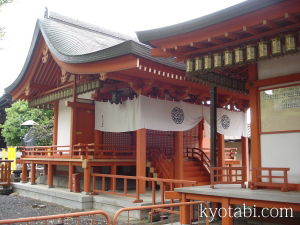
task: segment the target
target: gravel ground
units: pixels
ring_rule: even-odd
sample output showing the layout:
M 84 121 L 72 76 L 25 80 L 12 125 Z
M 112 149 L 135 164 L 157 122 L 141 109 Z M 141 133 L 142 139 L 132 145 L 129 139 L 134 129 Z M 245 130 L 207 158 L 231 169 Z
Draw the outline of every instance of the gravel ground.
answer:
M 0 220 L 9 219 L 32 217 L 51 215 L 61 214 L 65 214 L 79 212 L 84 211 L 79 209 L 74 209 L 66 207 L 56 204 L 42 201 L 26 197 L 18 196 L 14 196 L 0 195 Z M 91 224 L 92 218 L 90 215 L 85 217 L 81 217 L 81 224 Z M 96 224 L 106 224 L 104 217 L 100 216 L 95 216 Z M 78 221 L 77 218 L 69 218 L 71 219 L 66 219 L 64 224 L 77 224 Z M 52 220 L 47 224 L 59 224 L 62 222 L 59 220 Z M 43 204 L 46 208 L 38 208 L 40 207 L 33 208 L 32 206 L 36 204 L 38 206 Z M 44 224 L 44 221 L 33 223 L 29 224 Z

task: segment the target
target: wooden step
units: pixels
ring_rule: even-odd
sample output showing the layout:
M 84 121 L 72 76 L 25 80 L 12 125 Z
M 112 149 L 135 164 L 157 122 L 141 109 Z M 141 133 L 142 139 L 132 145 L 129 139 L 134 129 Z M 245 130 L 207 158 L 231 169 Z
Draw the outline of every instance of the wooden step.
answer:
M 199 177 L 205 175 L 205 172 L 203 171 L 184 171 L 183 176 L 186 177 Z
M 197 161 L 184 161 L 183 163 L 184 167 L 187 166 L 197 166 L 201 165 L 201 163 Z
M 203 171 L 202 167 L 200 166 L 187 166 L 189 167 L 184 166 L 183 170 L 184 172 L 193 171 Z

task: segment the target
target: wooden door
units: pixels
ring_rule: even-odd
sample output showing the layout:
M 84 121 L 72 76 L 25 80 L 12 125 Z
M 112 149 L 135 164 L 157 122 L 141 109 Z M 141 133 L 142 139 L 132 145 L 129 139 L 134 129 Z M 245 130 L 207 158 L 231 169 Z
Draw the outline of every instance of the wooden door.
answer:
M 79 143 L 83 143 L 87 144 L 90 143 L 94 143 L 94 138 L 95 118 L 95 110 L 83 109 L 78 108 L 77 113 L 77 117 L 76 136 L 76 142 Z

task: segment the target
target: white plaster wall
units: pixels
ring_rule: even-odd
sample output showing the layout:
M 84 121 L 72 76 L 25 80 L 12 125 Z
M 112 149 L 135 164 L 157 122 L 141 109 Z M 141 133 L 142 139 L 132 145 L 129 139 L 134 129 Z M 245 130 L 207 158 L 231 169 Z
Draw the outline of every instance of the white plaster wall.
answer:
M 65 104 L 66 101 L 71 101 L 71 98 L 67 98 L 69 99 L 65 99 L 59 100 L 58 119 L 58 130 L 57 145 L 59 146 L 66 145 L 70 145 L 70 129 L 71 113 L 71 109 L 70 107 L 66 107 Z
M 288 182 L 293 183 L 300 184 L 300 132 L 295 132 L 293 133 L 266 134 L 260 135 L 261 139 L 261 167 L 287 167 L 291 169 L 288 173 Z
M 300 53 L 296 53 L 294 54 L 290 54 L 282 56 L 278 58 L 274 58 L 261 61 L 258 62 L 258 78 L 259 80 L 264 79 L 275 77 L 277 77 L 287 75 L 298 73 L 300 72 Z

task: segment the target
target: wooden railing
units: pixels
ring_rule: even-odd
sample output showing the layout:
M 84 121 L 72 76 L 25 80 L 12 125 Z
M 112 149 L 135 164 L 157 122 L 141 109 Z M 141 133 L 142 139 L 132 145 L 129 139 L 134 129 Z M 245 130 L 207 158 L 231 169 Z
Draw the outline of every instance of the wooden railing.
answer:
M 246 188 L 245 184 L 246 178 L 246 167 L 210 167 L 210 179 L 211 185 L 209 186 L 213 189 L 215 184 L 241 184 L 242 189 L 243 188 Z M 235 174 L 234 172 L 235 170 Z
M 71 158 L 70 151 L 70 146 L 66 145 L 67 146 L 58 146 L 54 145 L 52 146 L 19 146 L 18 148 L 22 154 L 21 158 Z
M 274 168 L 264 167 L 261 167 L 257 168 L 252 168 L 252 183 L 251 190 L 257 189 L 259 187 L 281 188 L 282 193 L 283 192 L 291 190 L 292 189 L 288 187 L 288 179 L 287 172 L 291 169 L 289 168 Z M 282 172 L 283 174 L 282 176 L 274 175 L 273 176 L 272 172 Z M 278 179 L 283 180 L 283 183 L 274 183 L 273 179 Z M 268 171 L 268 175 L 263 175 L 263 171 Z M 264 181 L 261 179 L 266 179 L 269 181 Z
M 95 159 L 114 159 L 118 158 L 127 159 L 135 159 L 136 157 L 136 146 L 129 146 L 109 145 L 101 145 L 95 144 L 91 143 L 93 144 L 78 144 L 74 145 L 73 154 L 73 158 L 79 158 L 86 159 L 84 158 Z
M 11 162 L 12 164 L 13 160 L 0 160 L 0 186 L 9 186 L 11 185 L 11 181 L 10 177 L 11 173 Z
M 184 156 L 188 157 L 192 157 L 200 161 L 200 162 L 203 166 L 208 174 L 210 173 L 209 166 L 210 168 L 210 159 L 207 155 L 203 150 L 204 149 L 198 148 L 187 148 L 185 152 L 184 151 Z
M 173 178 L 173 173 L 172 175 L 173 169 L 174 158 L 168 159 L 168 157 L 162 152 L 160 148 L 154 147 L 147 149 L 147 158 L 151 160 L 157 164 L 159 168 L 161 168 L 166 178 L 169 179 Z
M 105 223 L 106 225 L 110 225 L 110 219 L 109 215 L 105 212 L 101 210 L 94 210 L 96 211 L 80 212 L 65 214 L 52 215 L 44 216 L 33 217 L 21 218 L 14 219 L 0 220 L 0 224 L 20 224 L 24 223 L 28 224 L 32 222 L 35 224 L 48 224 L 49 221 L 49 224 L 64 224 L 65 221 L 67 225 L 68 224 L 80 224 L 80 217 L 84 217 L 91 216 L 90 224 L 95 224 L 95 215 L 101 215 L 106 218 L 105 219 Z M 58 218 L 60 221 L 60 223 L 57 223 Z M 46 221 L 44 223 L 40 222 L 42 221 Z
M 169 224 L 180 224 L 174 221 L 174 215 L 178 215 L 185 218 L 185 224 L 200 224 L 200 218 L 202 217 L 202 213 L 205 213 L 207 215 L 210 215 L 209 207 L 207 202 L 201 201 L 196 201 L 192 202 L 185 202 L 166 204 L 155 205 L 145 206 L 141 206 L 125 208 L 118 210 L 114 216 L 113 221 L 113 225 L 121 224 L 118 218 L 122 212 L 123 217 L 127 215 L 127 224 L 131 224 L 130 217 L 130 212 L 135 211 L 140 211 L 140 219 L 139 223 L 132 223 L 135 224 L 142 224 L 142 211 L 146 210 L 151 212 L 148 213 L 149 217 L 149 224 L 153 225 L 153 215 L 158 215 L 156 214 L 161 213 L 161 221 L 156 223 L 164 224 L 168 223 Z M 190 208 L 191 215 L 188 216 L 184 213 L 186 208 Z M 206 216 L 205 221 L 205 225 L 209 225 L 210 217 Z M 169 221 L 164 221 L 164 214 L 165 212 Z M 204 211 L 200 210 L 200 205 L 202 209 L 202 205 L 204 205 Z M 194 212 L 194 207 L 196 209 Z M 193 218 L 195 215 L 195 219 Z M 179 219 L 182 220 L 182 218 Z M 202 225 L 202 220 L 201 223 Z M 203 223 L 204 225 L 204 220 Z
M 173 191 L 176 183 L 180 187 L 189 186 L 193 186 L 197 183 L 196 181 L 182 180 L 169 179 L 151 178 L 144 177 L 138 176 L 139 177 L 133 176 L 112 175 L 108 174 L 98 174 L 95 173 L 91 174 L 92 178 L 92 194 L 102 193 L 109 194 L 131 197 L 135 198 L 134 203 L 143 202 L 143 201 L 140 197 L 140 186 L 141 182 L 147 182 L 145 181 L 151 182 L 152 192 L 152 204 L 155 205 L 157 200 L 155 199 L 156 195 L 155 190 L 156 192 L 156 185 L 159 181 L 160 185 L 161 199 L 161 204 L 164 204 L 165 198 L 165 190 L 166 184 L 170 186 L 170 190 Z M 136 189 L 135 187 L 136 192 L 132 194 L 128 193 L 128 180 L 134 180 L 136 183 Z M 116 189 L 116 180 L 121 178 L 124 182 L 124 192 L 122 193 Z M 112 179 L 112 186 L 110 191 L 106 190 L 106 186 L 105 183 L 108 178 Z M 96 178 L 101 178 L 102 181 L 100 190 L 96 190 Z

